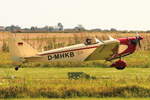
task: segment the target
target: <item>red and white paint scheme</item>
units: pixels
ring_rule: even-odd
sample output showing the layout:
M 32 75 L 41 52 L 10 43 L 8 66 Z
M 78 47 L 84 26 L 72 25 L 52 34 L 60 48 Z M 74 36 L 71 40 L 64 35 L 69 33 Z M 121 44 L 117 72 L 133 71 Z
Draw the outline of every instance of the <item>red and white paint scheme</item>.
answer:
M 87 39 L 85 43 L 78 44 L 70 46 L 60 48 L 42 52 L 39 52 L 33 48 L 28 44 L 22 40 L 18 38 L 9 38 L 9 47 L 12 58 L 14 62 L 43 62 L 62 61 L 85 61 L 98 60 L 102 60 L 111 61 L 111 60 L 119 58 L 119 60 L 114 63 L 110 66 L 115 67 L 118 69 L 123 69 L 125 68 L 127 64 L 126 65 L 125 61 L 121 60 L 121 56 L 122 57 L 132 54 L 136 49 L 138 43 L 140 46 L 140 40 L 144 39 L 140 36 L 124 38 L 115 39 L 109 36 L 109 40 L 102 41 L 95 38 L 95 42 L 93 43 Z M 16 69 L 17 71 L 19 67 L 17 65 Z

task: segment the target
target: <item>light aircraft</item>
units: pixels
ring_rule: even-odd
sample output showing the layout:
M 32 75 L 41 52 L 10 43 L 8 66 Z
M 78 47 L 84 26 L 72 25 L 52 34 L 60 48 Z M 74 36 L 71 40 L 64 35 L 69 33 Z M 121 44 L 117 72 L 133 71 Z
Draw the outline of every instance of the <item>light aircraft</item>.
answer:
M 92 43 L 91 39 L 86 39 L 85 43 L 78 44 L 70 46 L 60 48 L 47 51 L 39 52 L 33 48 L 28 44 L 21 39 L 16 37 L 11 37 L 8 42 L 9 46 L 10 53 L 12 57 L 13 61 L 18 62 L 43 62 L 62 61 L 83 61 L 100 60 L 111 61 L 115 59 L 120 59 L 112 63 L 111 67 L 114 67 L 120 70 L 125 68 L 127 66 L 126 62 L 121 59 L 122 57 L 127 56 L 135 52 L 137 45 L 139 44 L 140 47 L 140 40 L 142 40 L 144 38 L 138 35 L 134 37 L 131 37 L 115 39 L 110 36 L 109 35 L 109 40 L 104 40 L 106 41 L 98 40 L 96 37 L 94 43 Z M 14 70 L 18 70 L 20 66 L 16 66 Z

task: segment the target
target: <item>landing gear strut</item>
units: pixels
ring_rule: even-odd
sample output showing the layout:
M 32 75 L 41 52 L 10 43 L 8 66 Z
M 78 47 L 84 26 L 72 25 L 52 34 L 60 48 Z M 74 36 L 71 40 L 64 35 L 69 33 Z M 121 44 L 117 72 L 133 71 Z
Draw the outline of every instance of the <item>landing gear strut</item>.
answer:
M 126 62 L 120 59 L 120 60 L 117 61 L 112 64 L 111 67 L 114 67 L 119 70 L 123 70 L 127 65 Z

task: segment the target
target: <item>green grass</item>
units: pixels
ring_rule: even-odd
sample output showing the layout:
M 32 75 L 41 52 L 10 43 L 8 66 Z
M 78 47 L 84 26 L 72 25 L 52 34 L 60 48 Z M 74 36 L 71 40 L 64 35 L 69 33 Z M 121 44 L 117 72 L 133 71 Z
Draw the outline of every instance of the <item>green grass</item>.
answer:
M 22 65 L 22 67 L 48 67 L 48 68 L 51 67 L 64 67 L 62 68 L 67 67 L 103 67 L 101 68 L 107 67 L 112 64 L 110 63 L 112 62 L 98 61 L 89 61 L 87 62 L 59 62 L 41 63 L 43 62 L 39 63 L 40 62 L 32 63 L 27 63 Z M 122 59 L 126 61 L 126 62 L 129 67 L 144 68 L 150 68 L 150 51 L 142 51 L 140 50 L 136 52 L 131 55 L 128 56 L 123 58 Z M 12 64 L 13 63 L 11 59 L 10 58 L 10 54 L 6 52 L 0 52 L 0 67 L 2 68 L 9 67 L 13 67 Z
M 129 79 L 134 79 L 138 77 L 145 79 L 150 78 L 150 68 L 132 68 L 128 67 L 124 70 L 118 70 L 114 68 L 94 68 L 86 67 L 88 68 L 82 67 L 78 67 L 76 68 L 22 68 L 18 71 L 15 71 L 14 68 L 0 68 L 0 78 L 13 76 L 20 79 L 21 78 L 26 78 L 26 76 L 29 80 L 30 78 L 33 79 L 67 79 L 67 73 L 70 72 L 84 72 L 97 77 L 99 79 L 103 78 L 114 79 L 120 79 L 124 78 L 124 77 L 128 79 L 129 82 Z
M 76 62 L 70 63 L 71 62 L 51 63 L 30 63 L 24 64 L 22 68 L 18 71 L 15 71 L 13 67 L 12 66 L 12 62 L 9 58 L 9 53 L 1 53 L 0 58 L 0 98 L 25 98 L 29 97 L 38 98 L 63 98 L 86 97 L 127 97 L 150 97 L 150 84 L 149 86 L 150 80 L 150 51 L 139 51 L 129 56 L 125 58 L 124 58 L 129 66 L 124 70 L 118 70 L 114 68 L 109 68 L 108 65 L 112 64 L 109 62 L 106 63 L 103 61 L 86 62 L 80 63 Z M 96 80 L 88 80 L 84 79 L 76 80 L 69 80 L 67 76 L 68 71 L 69 72 L 84 72 L 97 78 Z
M 0 68 L 0 97 L 10 98 L 21 97 L 19 98 L 30 97 L 40 97 L 57 98 L 88 97 L 150 97 L 150 68 L 128 68 L 124 70 L 120 71 L 113 68 L 23 68 L 18 71 L 16 71 L 12 68 Z M 98 78 L 95 80 L 88 80 L 84 79 L 76 80 L 71 80 L 67 79 L 67 73 L 70 72 L 80 72 L 78 71 L 84 72 L 93 76 L 94 76 Z
M 73 98 L 61 99 L 51 98 L 53 99 L 43 98 L 33 98 L 35 99 L 31 98 L 25 98 L 23 99 L 0 99 L 1 100 L 149 100 L 149 98 Z
M 1 65 L 6 64 L 11 64 L 12 62 L 10 58 L 10 54 L 7 52 L 0 52 L 0 63 Z

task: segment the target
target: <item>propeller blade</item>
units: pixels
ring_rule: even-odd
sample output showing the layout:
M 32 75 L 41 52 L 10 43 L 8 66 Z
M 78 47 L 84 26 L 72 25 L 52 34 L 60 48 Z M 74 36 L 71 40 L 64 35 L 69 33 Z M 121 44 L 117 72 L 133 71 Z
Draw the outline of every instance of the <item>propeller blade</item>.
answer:
M 139 39 L 138 43 L 140 48 L 141 48 L 141 43 Z
M 141 48 L 141 41 L 140 43 L 141 38 L 138 32 L 136 34 L 136 40 L 140 48 Z

